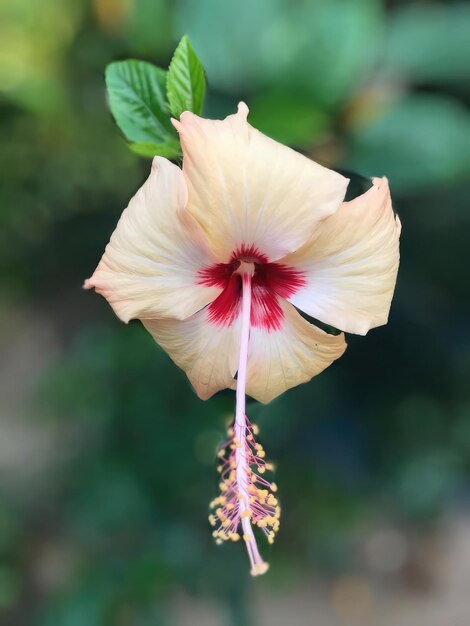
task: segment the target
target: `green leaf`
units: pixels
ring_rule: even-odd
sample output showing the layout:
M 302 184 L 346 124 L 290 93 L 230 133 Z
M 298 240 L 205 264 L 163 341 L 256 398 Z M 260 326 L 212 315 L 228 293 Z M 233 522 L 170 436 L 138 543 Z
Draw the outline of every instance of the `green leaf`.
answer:
M 166 72 L 149 63 L 135 60 L 127 60 L 113 63 L 107 66 L 105 75 L 111 111 L 119 127 L 129 141 L 139 143 L 148 143 L 155 144 L 163 149 L 171 147 L 178 143 L 177 135 L 170 122 L 165 94 L 166 80 Z
M 175 141 L 172 143 L 168 142 L 167 144 L 157 144 L 149 142 L 137 142 L 129 144 L 129 147 L 131 151 L 140 156 L 153 158 L 155 156 L 160 156 L 171 159 L 174 159 L 182 156 L 179 142 Z
M 200 61 L 190 43 L 187 35 L 184 35 L 175 51 L 173 58 L 169 67 L 167 81 L 167 94 L 171 112 L 177 119 L 185 111 L 191 111 L 200 115 L 203 107 L 205 91 L 205 83 L 204 70 Z

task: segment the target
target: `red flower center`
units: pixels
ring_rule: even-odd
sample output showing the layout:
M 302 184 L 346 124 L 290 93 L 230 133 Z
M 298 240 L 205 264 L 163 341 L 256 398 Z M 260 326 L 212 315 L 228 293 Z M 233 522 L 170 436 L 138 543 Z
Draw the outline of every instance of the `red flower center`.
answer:
M 215 324 L 227 326 L 233 323 L 241 311 L 242 287 L 242 278 L 238 270 L 241 262 L 252 263 L 254 267 L 252 283 L 251 325 L 270 331 L 280 330 L 284 315 L 279 302 L 279 298 L 287 299 L 307 283 L 301 271 L 280 263 L 270 263 L 267 257 L 258 250 L 254 245 L 249 246 L 243 245 L 234 251 L 229 263 L 217 263 L 199 270 L 199 283 L 208 286 L 217 286 L 223 289 L 219 296 L 209 305 L 209 321 Z

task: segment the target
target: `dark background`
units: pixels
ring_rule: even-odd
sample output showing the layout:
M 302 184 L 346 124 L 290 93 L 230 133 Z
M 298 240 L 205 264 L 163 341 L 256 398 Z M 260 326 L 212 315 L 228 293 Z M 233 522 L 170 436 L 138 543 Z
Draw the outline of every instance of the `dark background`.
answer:
M 470 5 L 451 2 L 381 2 L 377 0 L 256 0 L 219 1 L 103 0 L 2 0 L 0 7 L 0 279 L 1 283 L 0 436 L 0 624 L 10 626 L 286 625 L 467 626 L 470 585 L 470 431 L 469 250 L 470 96 Z M 276 545 L 262 548 L 272 567 L 263 580 L 250 579 L 242 545 L 214 546 L 206 520 L 208 502 L 216 493 L 214 451 L 233 406 L 230 395 L 199 402 L 186 380 L 136 321 L 124 327 L 100 297 L 80 290 L 83 278 L 90 276 L 126 203 L 147 175 L 150 163 L 130 153 L 107 110 L 102 72 L 110 61 L 136 56 L 166 67 L 179 37 L 187 32 L 207 71 L 208 93 L 205 116 L 221 117 L 234 110 L 239 99 L 247 100 L 253 125 L 327 165 L 369 175 L 387 175 L 403 226 L 401 267 L 389 324 L 362 338 L 349 336 L 347 354 L 313 382 L 291 391 L 268 406 L 250 405 L 250 416 L 261 426 L 261 440 L 275 463 L 283 514 Z

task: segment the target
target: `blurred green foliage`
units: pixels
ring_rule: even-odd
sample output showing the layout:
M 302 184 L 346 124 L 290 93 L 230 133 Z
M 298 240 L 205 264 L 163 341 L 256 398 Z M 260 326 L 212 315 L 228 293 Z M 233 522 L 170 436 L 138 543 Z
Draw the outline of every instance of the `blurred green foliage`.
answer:
M 79 289 L 92 272 L 124 206 L 148 173 L 148 163 L 129 152 L 107 109 L 103 72 L 107 63 L 138 57 L 166 68 L 180 35 L 187 32 L 207 71 L 208 89 L 205 115 L 218 117 L 234 111 L 239 98 L 248 101 L 254 125 L 330 166 L 388 177 L 403 224 L 402 267 L 389 325 L 363 338 L 350 337 L 347 355 L 315 381 L 290 392 L 267 407 L 251 404 L 249 416 L 258 421 L 269 456 L 276 462 L 283 515 L 280 536 L 269 555 L 272 569 L 262 586 L 293 585 L 309 570 L 329 574 L 343 570 L 354 558 L 354 532 L 368 520 L 393 519 L 406 524 L 431 524 L 451 503 L 468 501 L 470 445 L 468 286 L 468 183 L 470 171 L 469 6 L 458 3 L 383 3 L 379 0 L 270 0 L 226 2 L 215 0 L 3 0 L 0 6 L 0 74 L 1 182 L 0 274 L 3 308 L 28 310 L 31 321 L 46 319 L 59 343 L 58 353 L 22 414 L 24 419 L 54 437 L 54 461 L 43 477 L 26 489 L 14 482 L 0 482 L 0 613 L 2 624 L 46 626 L 140 626 L 175 623 L 171 602 L 178 591 L 215 600 L 223 609 L 227 624 L 250 625 L 249 602 L 252 587 L 241 546 L 214 546 L 206 520 L 207 504 L 216 492 L 213 452 L 233 407 L 229 393 L 202 404 L 194 395 L 185 379 L 136 322 L 124 328 L 101 299 Z M 14 313 L 3 336 L 16 335 Z

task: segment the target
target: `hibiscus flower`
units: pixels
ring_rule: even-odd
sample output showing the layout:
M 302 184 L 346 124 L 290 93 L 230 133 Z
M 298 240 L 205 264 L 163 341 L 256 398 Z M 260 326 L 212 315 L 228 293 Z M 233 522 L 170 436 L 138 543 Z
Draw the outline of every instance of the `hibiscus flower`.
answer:
M 260 444 L 256 442 L 257 428 L 246 418 L 246 394 L 265 404 L 288 389 L 313 378 L 343 354 L 346 344 L 343 332 L 333 336 L 305 319 L 299 312 L 346 332 L 363 334 L 387 321 L 398 269 L 400 224 L 393 210 L 387 179 L 374 178 L 370 189 L 352 201 L 344 202 L 348 179 L 263 135 L 247 122 L 248 108 L 241 102 L 236 113 L 221 121 L 207 120 L 186 111 L 174 125 L 179 132 L 183 153 L 183 169 L 163 158 L 155 157 L 149 177 L 125 209 L 98 266 L 84 287 L 93 288 L 105 297 L 121 320 L 139 319 L 157 342 L 187 375 L 199 397 L 205 400 L 223 388 L 236 389 L 236 410 L 228 441 L 220 450 L 221 495 L 210 504 L 214 510 L 209 517 L 217 541 L 244 539 L 254 575 L 265 573 L 267 566 L 259 554 L 253 527 L 258 526 L 272 543 L 279 526 L 280 509 L 275 493 L 278 487 L 264 475 L 272 469 Z

